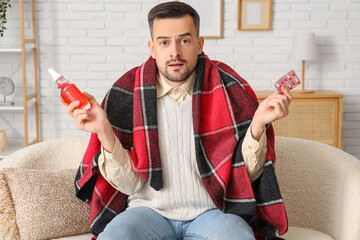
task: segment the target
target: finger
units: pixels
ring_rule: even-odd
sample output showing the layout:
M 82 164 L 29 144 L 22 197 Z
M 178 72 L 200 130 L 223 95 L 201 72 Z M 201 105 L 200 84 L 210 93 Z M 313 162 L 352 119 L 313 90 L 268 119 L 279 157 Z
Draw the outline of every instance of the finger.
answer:
M 283 110 L 281 106 L 278 102 L 274 102 L 269 105 L 269 106 L 271 109 L 272 115 L 273 113 L 274 119 L 271 121 L 275 121 L 286 116 L 286 114 Z
M 284 102 L 287 107 L 290 103 L 292 99 L 292 96 L 289 90 L 285 87 L 283 88 L 285 88 L 284 91 L 283 95 L 282 93 L 273 93 L 275 94 L 271 95 L 270 100 L 274 99 L 278 99 L 279 100 L 284 101 Z
M 71 103 L 70 103 L 67 108 L 66 110 L 68 114 L 72 117 L 74 117 L 74 111 L 76 107 L 80 104 L 80 101 L 75 101 Z
M 85 97 L 86 96 L 90 103 L 90 105 L 99 106 L 99 105 L 94 97 L 95 96 L 93 96 L 86 92 L 84 92 Z
M 273 108 L 274 115 L 278 118 L 280 118 L 284 117 L 288 115 L 288 106 L 283 99 L 277 98 L 268 102 L 268 107 Z
M 86 115 L 88 114 L 87 111 L 88 110 L 82 109 L 75 109 L 73 112 L 74 117 L 76 118 L 81 115 L 83 114 L 87 114 Z
M 76 121 L 76 125 L 78 129 L 83 130 L 84 130 L 85 123 L 88 121 L 89 116 L 86 114 L 79 114 L 81 115 L 77 115 L 76 119 L 75 123 Z
M 89 121 L 90 117 L 87 111 L 82 109 L 77 109 L 74 111 L 74 115 L 75 123 L 78 129 L 83 130 L 84 130 L 84 126 L 87 121 Z
M 290 98 L 285 93 L 281 94 L 283 93 L 273 93 L 275 94 L 271 95 L 270 101 L 279 101 L 283 106 L 287 106 L 289 105 L 291 100 L 291 95 Z
M 288 97 L 286 95 L 282 94 L 278 94 L 274 96 L 271 99 L 271 101 L 276 101 L 280 103 L 283 107 L 283 108 L 287 108 L 288 104 L 289 106 L 290 101 Z
M 283 93 L 289 100 L 289 103 L 292 99 L 292 94 L 290 90 L 284 86 L 281 86 L 281 89 Z

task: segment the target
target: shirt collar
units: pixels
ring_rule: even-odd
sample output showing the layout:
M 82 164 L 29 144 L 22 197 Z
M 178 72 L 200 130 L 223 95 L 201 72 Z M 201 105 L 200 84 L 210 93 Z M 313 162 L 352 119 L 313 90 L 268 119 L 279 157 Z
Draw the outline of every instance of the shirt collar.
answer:
M 157 74 L 157 87 L 156 85 L 157 91 L 157 98 L 160 98 L 176 89 L 179 89 L 185 95 L 187 95 L 192 96 L 193 92 L 196 75 L 196 71 L 194 71 L 182 85 L 176 88 L 173 87 L 166 82 L 160 75 L 161 74 Z M 184 96 L 184 100 L 186 97 L 187 96 Z

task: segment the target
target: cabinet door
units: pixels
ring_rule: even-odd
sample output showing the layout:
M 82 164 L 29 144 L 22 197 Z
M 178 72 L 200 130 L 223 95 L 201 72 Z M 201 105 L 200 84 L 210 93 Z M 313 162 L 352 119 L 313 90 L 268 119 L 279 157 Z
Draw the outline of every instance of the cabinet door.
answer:
M 293 99 L 292 103 L 290 104 L 288 116 L 273 123 L 276 136 L 280 136 L 300 138 L 322 142 L 336 147 L 341 148 L 341 141 L 339 141 L 339 103 L 338 99 Z

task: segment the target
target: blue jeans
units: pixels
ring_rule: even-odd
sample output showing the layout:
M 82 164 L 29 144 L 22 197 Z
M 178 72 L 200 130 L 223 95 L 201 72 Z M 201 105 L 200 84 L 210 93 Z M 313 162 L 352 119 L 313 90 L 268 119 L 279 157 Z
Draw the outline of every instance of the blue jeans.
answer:
M 202 214 L 193 220 L 189 221 L 182 221 L 172 220 L 165 218 L 150 208 L 144 207 L 137 207 L 125 211 L 116 216 L 106 227 L 102 233 L 98 236 L 98 240 L 108 240 L 112 239 L 131 240 L 196 240 L 204 239 L 209 240 L 255 240 L 252 229 L 245 220 L 238 216 L 233 214 L 226 214 L 217 209 L 210 210 Z

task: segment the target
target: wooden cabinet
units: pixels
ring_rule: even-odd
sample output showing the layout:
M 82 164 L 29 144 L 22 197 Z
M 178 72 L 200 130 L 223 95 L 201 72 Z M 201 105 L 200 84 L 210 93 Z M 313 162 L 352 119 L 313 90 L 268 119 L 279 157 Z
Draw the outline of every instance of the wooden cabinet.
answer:
M 343 104 L 343 95 L 333 91 L 327 90 L 320 90 L 313 93 L 301 94 L 293 93 L 293 99 L 289 109 L 289 114 L 288 116 L 273 123 L 276 136 L 294 137 L 316 141 L 328 144 L 341 149 L 342 145 L 342 126 Z M 268 96 L 274 92 L 272 91 L 255 91 L 260 103 L 262 101 Z

